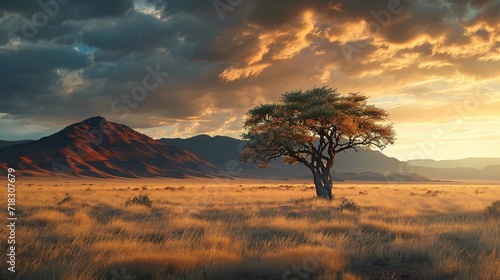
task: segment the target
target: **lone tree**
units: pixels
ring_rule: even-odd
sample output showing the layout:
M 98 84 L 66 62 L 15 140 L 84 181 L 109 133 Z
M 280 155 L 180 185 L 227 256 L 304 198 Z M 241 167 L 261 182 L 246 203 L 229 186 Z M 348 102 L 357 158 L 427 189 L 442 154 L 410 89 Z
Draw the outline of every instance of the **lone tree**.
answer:
M 274 104 L 264 104 L 251 109 L 247 114 L 247 118 L 244 124 L 245 132 L 242 136 L 248 143 L 242 154 L 242 161 L 255 163 L 264 168 L 271 160 L 283 157 L 283 161 L 290 164 L 295 163 L 300 163 L 312 170 L 317 196 L 323 198 L 332 199 L 332 183 L 331 172 L 336 154 L 349 149 L 367 149 L 378 148 L 382 149 L 389 144 L 394 144 L 395 134 L 391 124 L 384 124 L 388 119 L 388 113 L 383 109 L 367 104 L 368 97 L 357 93 L 342 95 L 330 87 L 323 87 L 310 90 L 285 93 L 279 102 Z

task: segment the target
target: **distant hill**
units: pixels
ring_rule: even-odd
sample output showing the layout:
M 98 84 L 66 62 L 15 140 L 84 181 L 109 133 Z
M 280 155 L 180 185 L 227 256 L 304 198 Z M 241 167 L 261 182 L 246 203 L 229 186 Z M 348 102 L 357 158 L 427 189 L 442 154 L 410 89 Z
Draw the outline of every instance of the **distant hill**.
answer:
M 184 139 L 178 138 L 169 139 L 165 138 L 158 140 L 161 142 L 169 145 L 181 147 L 196 154 L 201 158 L 219 167 L 224 168 L 226 167 L 227 163 L 234 161 L 239 161 L 240 156 L 246 142 L 234 138 L 223 136 L 218 136 L 212 137 L 208 135 L 199 135 L 191 138 Z
M 164 143 L 184 148 L 200 156 L 200 158 L 222 169 L 222 172 L 238 176 L 260 178 L 287 179 L 298 178 L 311 179 L 311 172 L 305 166 L 299 165 L 291 165 L 285 164 L 278 160 L 273 161 L 265 168 L 258 168 L 250 163 L 241 163 L 239 160 L 245 145 L 244 141 L 224 136 L 217 136 L 213 137 L 206 135 L 199 135 L 194 137 L 185 139 L 176 138 L 172 139 L 165 138 L 158 140 Z M 416 174 L 400 174 L 398 170 L 407 170 L 408 165 L 394 158 L 390 158 L 377 151 L 367 151 L 361 150 L 357 152 L 352 150 L 345 153 L 341 153 L 337 155 L 332 173 L 333 179 L 338 181 L 347 180 L 384 181 L 430 181 L 430 180 Z
M 42 175 L 57 175 L 104 177 L 172 177 L 181 178 L 189 176 L 208 176 L 219 171 L 213 165 L 201 159 L 196 155 L 181 148 L 165 144 L 137 132 L 126 126 L 108 121 L 101 117 L 94 117 L 71 125 L 56 133 L 36 141 L 0 148 L 0 166 L 3 170 L 11 166 L 23 174 Z
M 463 167 L 468 168 L 481 169 L 485 168 L 489 166 L 500 165 L 500 158 L 464 158 L 466 159 L 450 160 L 440 160 L 438 161 L 430 159 L 416 160 L 410 160 L 406 162 L 413 166 L 429 167 L 434 168 L 456 168 Z
M 478 169 L 466 167 L 446 168 L 439 168 L 423 167 L 415 166 L 414 169 L 415 172 L 423 176 L 434 179 L 447 180 L 479 180 L 477 181 L 485 180 L 500 181 L 500 165 L 492 165 L 482 169 Z
M 0 140 L 0 148 L 15 145 L 22 144 L 32 142 L 36 140 L 26 140 L 12 141 Z

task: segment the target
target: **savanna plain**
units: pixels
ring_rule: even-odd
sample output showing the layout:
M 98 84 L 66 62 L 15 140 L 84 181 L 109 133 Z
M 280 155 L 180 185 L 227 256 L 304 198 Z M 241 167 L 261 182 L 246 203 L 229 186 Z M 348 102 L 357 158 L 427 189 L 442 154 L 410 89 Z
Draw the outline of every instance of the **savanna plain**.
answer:
M 336 183 L 334 190 L 335 199 L 331 201 L 315 198 L 314 188 L 309 182 L 207 179 L 121 180 L 101 179 L 69 180 L 28 179 L 17 182 L 18 225 L 17 234 L 17 273 L 15 279 L 286 279 L 482 279 L 487 280 L 500 279 L 500 219 L 487 213 L 485 208 L 500 199 L 500 186 L 491 184 L 469 184 L 445 182 L 430 184 L 414 184 Z M 6 262 L 2 260 L 2 279 L 9 279 Z M 7 236 L 7 227 L 3 226 L 0 235 Z M 2 253 L 7 251 L 7 243 L 2 241 Z M 6 221 L 6 211 L 1 211 L 0 218 Z

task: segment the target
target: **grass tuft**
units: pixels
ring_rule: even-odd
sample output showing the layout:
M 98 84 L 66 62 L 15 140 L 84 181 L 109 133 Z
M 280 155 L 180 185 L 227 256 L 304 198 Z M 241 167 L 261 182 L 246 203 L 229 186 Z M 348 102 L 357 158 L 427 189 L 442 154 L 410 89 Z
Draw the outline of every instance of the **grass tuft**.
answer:
M 126 199 L 128 200 L 124 203 L 126 207 L 130 205 L 142 205 L 148 207 L 152 207 L 153 201 L 147 196 L 149 195 L 139 195 L 137 196 L 132 198 Z
M 341 197 L 338 199 L 340 203 L 340 207 L 339 205 L 341 211 L 346 210 L 354 212 L 360 212 L 361 210 L 357 203 L 352 200 L 348 199 L 344 197 Z
M 486 207 L 485 210 L 488 215 L 492 217 L 495 217 L 500 218 L 500 200 L 498 200 L 494 202 L 493 201 L 492 205 Z
M 59 205 L 63 205 L 62 204 L 70 202 L 72 199 L 73 201 L 73 197 L 68 193 L 66 193 L 64 198 L 63 198 L 55 204 Z

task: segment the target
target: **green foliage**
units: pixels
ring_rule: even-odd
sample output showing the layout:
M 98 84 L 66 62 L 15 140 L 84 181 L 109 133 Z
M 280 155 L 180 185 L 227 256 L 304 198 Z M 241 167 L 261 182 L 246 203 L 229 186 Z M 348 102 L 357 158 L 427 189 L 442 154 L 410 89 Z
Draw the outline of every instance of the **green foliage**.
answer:
M 493 201 L 492 205 L 486 207 L 485 211 L 489 216 L 494 217 L 500 218 L 500 200 L 498 200 L 494 202 Z
M 362 148 L 369 149 L 374 147 L 381 148 L 394 143 L 395 133 L 390 124 L 384 124 L 389 115 L 383 109 L 367 104 L 367 97 L 358 93 L 350 93 L 346 95 L 342 95 L 330 87 L 322 87 L 304 91 L 296 91 L 284 94 L 279 102 L 274 104 L 265 104 L 258 106 L 247 113 L 247 119 L 244 125 L 246 131 L 241 137 L 250 141 L 243 153 L 242 160 L 266 165 L 270 160 L 283 157 L 287 163 L 313 163 L 312 157 L 320 158 L 322 154 L 331 157 L 343 150 L 354 148 Z
M 152 207 L 153 201 L 147 196 L 149 195 L 139 195 L 135 197 L 134 196 L 131 200 L 129 197 L 125 203 L 125 205 L 126 207 L 130 205 L 141 205 L 149 207 Z

